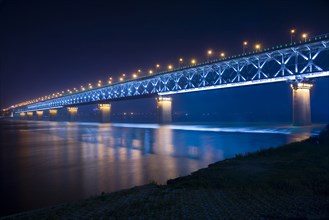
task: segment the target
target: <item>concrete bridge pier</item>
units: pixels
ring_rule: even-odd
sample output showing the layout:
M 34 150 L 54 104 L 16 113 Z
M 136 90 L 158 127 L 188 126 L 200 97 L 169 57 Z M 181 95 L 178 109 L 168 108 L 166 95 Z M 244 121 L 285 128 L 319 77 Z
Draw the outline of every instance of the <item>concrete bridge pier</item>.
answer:
M 56 121 L 57 119 L 58 110 L 56 109 L 49 109 L 49 120 L 52 121 Z
M 27 120 L 33 120 L 34 113 L 32 112 L 28 112 L 26 113 L 27 117 L 26 116 Z
M 37 115 L 36 119 L 38 120 L 42 120 L 43 118 L 43 114 L 44 112 L 40 110 L 39 110 L 37 111 L 36 112 L 36 117 Z
M 298 126 L 304 126 L 311 125 L 311 117 L 310 96 L 310 91 L 313 85 L 312 83 L 308 82 L 296 82 L 291 84 L 291 86 L 293 93 L 293 125 Z
M 157 99 L 157 106 L 158 110 L 159 122 L 161 124 L 168 124 L 172 122 L 172 98 L 168 97 L 160 96 Z
M 104 123 L 109 122 L 110 122 L 110 118 L 111 104 L 98 104 L 98 107 L 100 111 L 100 119 L 99 117 L 100 122 Z
M 21 112 L 19 115 L 21 120 L 27 119 L 26 118 L 26 113 L 25 112 Z
M 69 120 L 72 121 L 76 121 L 78 117 L 77 118 L 78 114 L 78 107 L 67 107 L 68 112 L 69 116 Z

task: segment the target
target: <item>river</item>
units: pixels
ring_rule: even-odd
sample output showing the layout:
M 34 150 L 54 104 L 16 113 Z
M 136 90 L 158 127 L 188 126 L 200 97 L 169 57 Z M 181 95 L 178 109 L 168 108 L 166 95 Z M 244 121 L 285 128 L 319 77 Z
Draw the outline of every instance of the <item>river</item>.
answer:
M 152 182 L 153 181 L 164 185 L 167 179 L 189 174 L 214 162 L 240 154 L 301 140 L 318 133 L 325 125 L 318 124 L 307 127 L 295 127 L 285 124 L 209 124 L 177 124 L 169 125 L 145 124 L 103 123 L 27 121 L 0 120 L 1 136 L 0 156 L 1 160 L 0 175 L 1 204 L 0 216 L 82 199 L 105 192 L 111 192 Z

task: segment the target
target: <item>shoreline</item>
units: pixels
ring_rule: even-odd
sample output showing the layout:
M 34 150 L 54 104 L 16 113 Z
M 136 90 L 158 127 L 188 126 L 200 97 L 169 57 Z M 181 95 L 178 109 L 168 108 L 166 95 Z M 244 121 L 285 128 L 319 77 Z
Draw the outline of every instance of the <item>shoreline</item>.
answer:
M 205 217 L 213 219 L 219 216 L 226 218 L 269 218 L 273 219 L 290 218 L 329 218 L 329 178 L 329 125 L 325 130 L 320 133 L 319 137 L 312 137 L 303 141 L 263 150 L 257 152 L 240 155 L 211 164 L 207 167 L 193 172 L 189 175 L 168 180 L 166 185 L 160 185 L 153 183 L 111 193 L 106 193 L 73 203 L 62 204 L 2 217 L 1 219 L 43 219 L 47 218 L 58 219 L 73 218 L 84 219 L 117 218 L 124 219 L 133 217 L 138 218 L 170 218 L 179 219 L 183 218 L 194 219 Z

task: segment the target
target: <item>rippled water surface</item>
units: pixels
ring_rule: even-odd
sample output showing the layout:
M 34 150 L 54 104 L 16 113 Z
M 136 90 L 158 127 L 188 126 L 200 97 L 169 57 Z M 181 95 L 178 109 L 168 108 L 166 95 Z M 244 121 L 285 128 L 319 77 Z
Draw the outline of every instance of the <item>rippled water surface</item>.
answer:
M 110 192 L 155 181 L 159 183 L 165 183 L 167 179 L 173 178 L 190 173 L 216 161 L 231 157 L 239 153 L 249 152 L 300 140 L 317 133 L 322 129 L 325 125 L 314 125 L 310 127 L 299 128 L 286 125 L 249 125 L 235 124 L 187 125 L 130 124 L 112 124 L 32 121 L 0 121 L 1 131 L 1 139 L 0 156 L 1 160 L 0 175 L 1 205 L 1 215 L 32 209 L 85 198 L 103 192 Z

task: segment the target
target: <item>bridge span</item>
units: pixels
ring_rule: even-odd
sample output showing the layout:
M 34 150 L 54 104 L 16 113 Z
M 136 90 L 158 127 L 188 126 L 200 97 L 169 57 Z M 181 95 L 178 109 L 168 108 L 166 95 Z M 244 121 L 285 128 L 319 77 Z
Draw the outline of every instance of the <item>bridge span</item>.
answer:
M 50 114 L 56 115 L 56 109 L 65 108 L 73 115 L 77 113 L 79 105 L 94 103 L 99 104 L 99 108 L 105 113 L 105 118 L 109 116 L 111 101 L 133 98 L 139 98 L 152 95 L 157 96 L 158 104 L 161 114 L 161 121 L 165 123 L 171 123 L 171 109 L 172 95 L 179 93 L 184 93 L 251 85 L 280 82 L 284 81 L 289 82 L 293 91 L 293 123 L 296 125 L 307 125 L 311 123 L 310 95 L 310 91 L 312 87 L 312 78 L 329 76 L 329 33 L 309 39 L 305 42 L 301 42 L 283 45 L 267 49 L 257 52 L 247 53 L 237 56 L 230 57 L 226 59 L 217 59 L 202 63 L 142 77 L 135 79 L 104 86 L 63 96 L 12 108 L 15 115 L 20 113 L 23 117 L 34 112 L 38 114 L 45 110 L 50 111 Z

